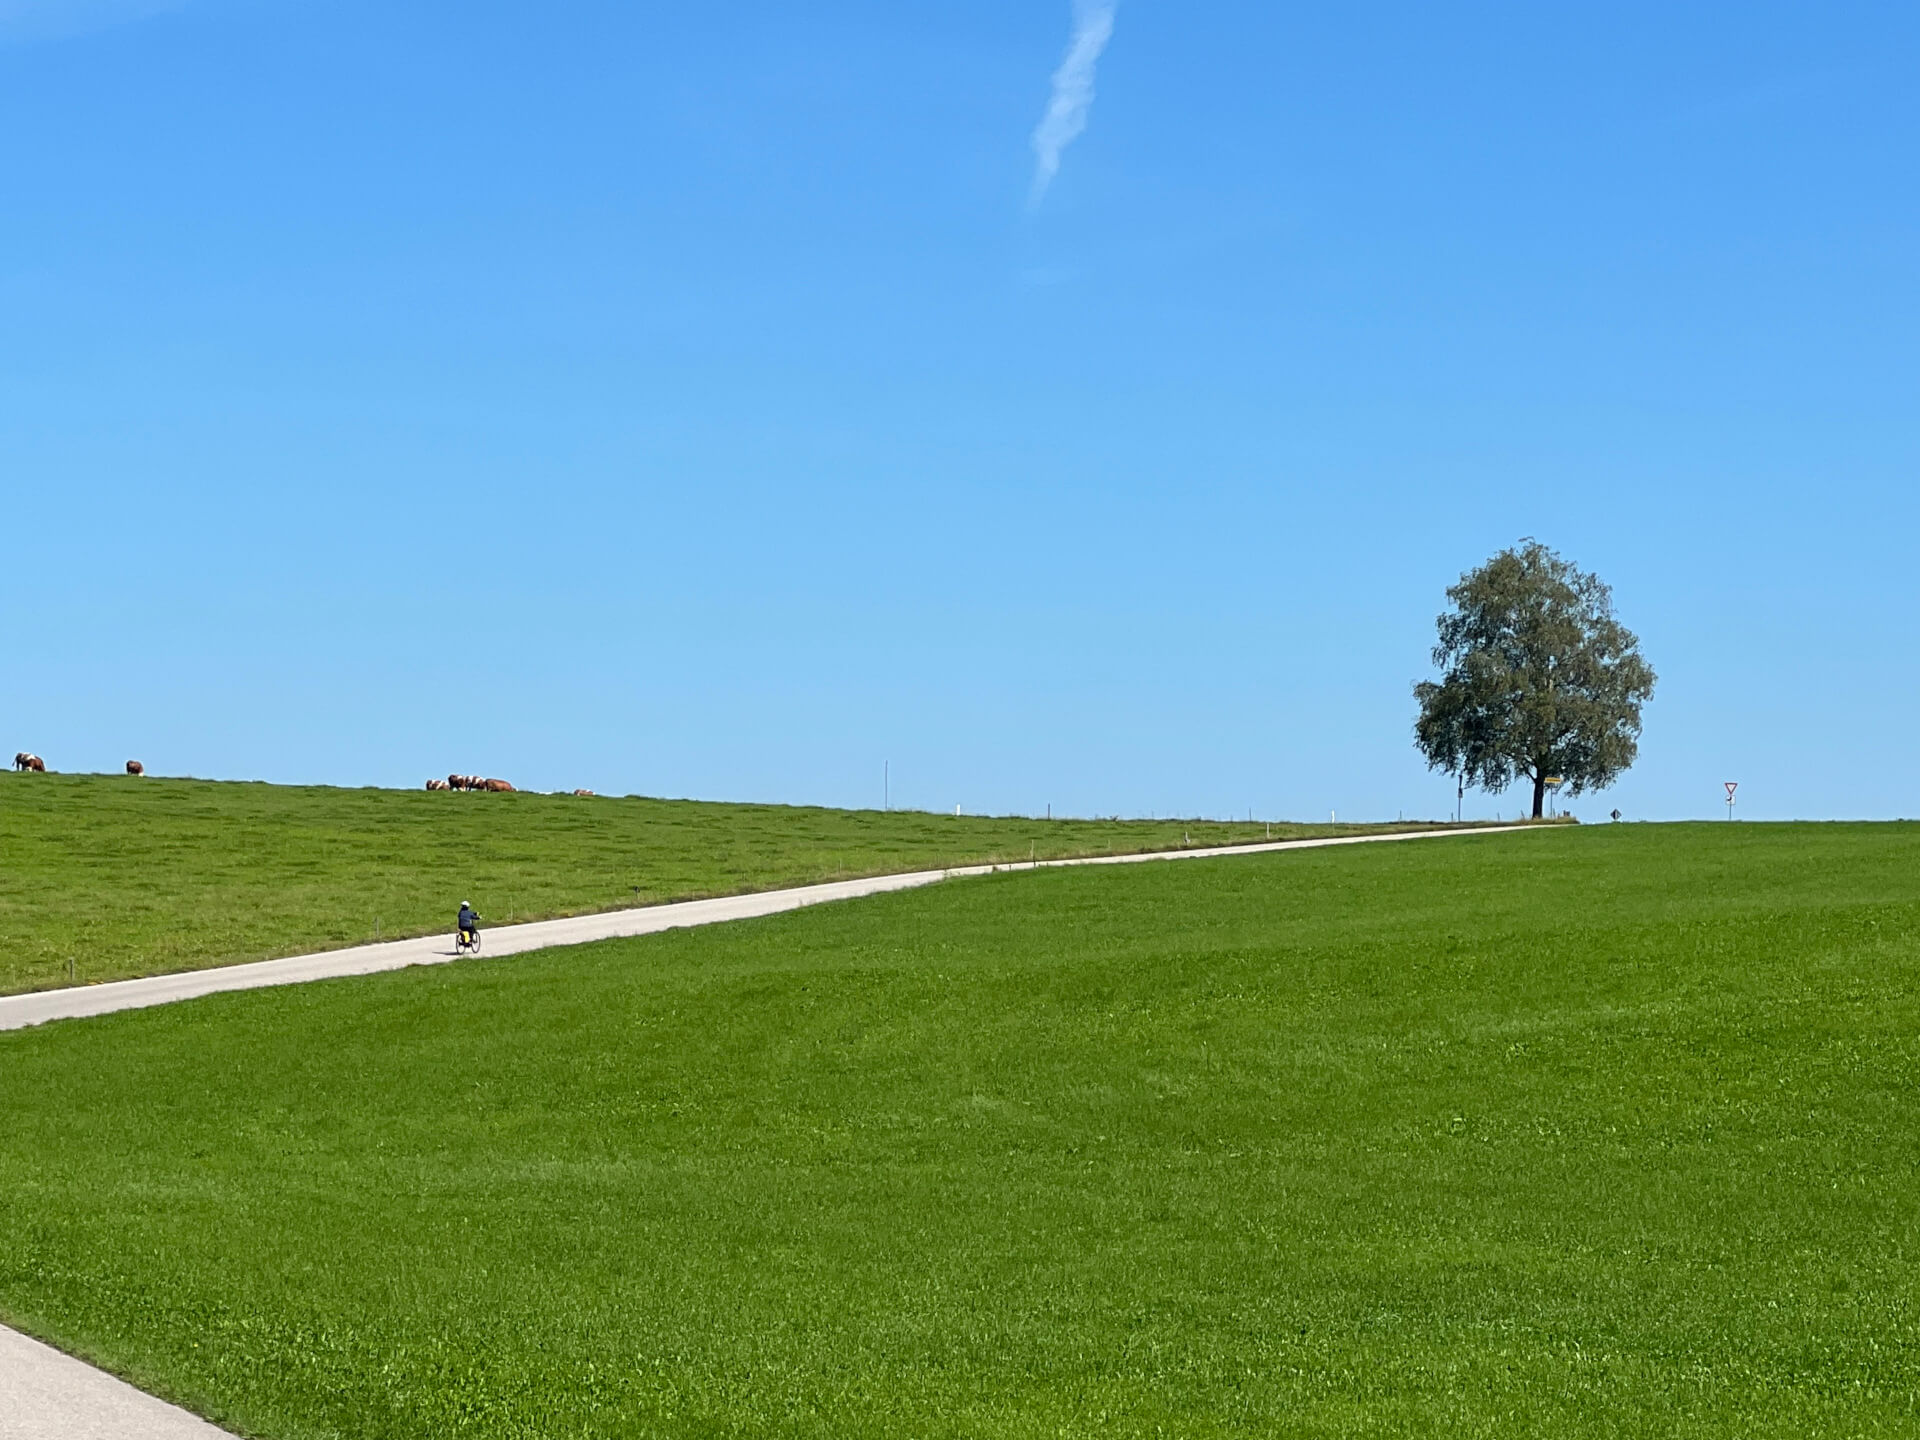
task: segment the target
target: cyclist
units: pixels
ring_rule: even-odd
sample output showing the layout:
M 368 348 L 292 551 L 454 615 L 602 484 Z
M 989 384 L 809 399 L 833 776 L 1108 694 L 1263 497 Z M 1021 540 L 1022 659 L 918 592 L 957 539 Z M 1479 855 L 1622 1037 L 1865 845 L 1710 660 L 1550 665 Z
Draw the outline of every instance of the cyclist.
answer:
M 460 906 L 457 923 L 459 934 L 462 941 L 468 944 L 475 944 L 480 918 L 472 908 L 470 902 L 463 900 Z

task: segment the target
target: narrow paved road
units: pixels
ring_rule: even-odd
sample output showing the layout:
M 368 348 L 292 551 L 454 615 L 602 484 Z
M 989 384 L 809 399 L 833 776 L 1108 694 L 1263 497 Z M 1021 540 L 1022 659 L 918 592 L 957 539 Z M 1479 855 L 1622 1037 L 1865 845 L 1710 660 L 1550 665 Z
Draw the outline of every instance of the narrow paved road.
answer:
M 778 913 L 815 904 L 922 886 L 953 877 L 1013 870 L 1206 858 L 1465 835 L 1518 833 L 1520 827 L 1495 827 L 1277 842 L 1252 845 L 909 873 L 712 900 L 695 901 L 490 929 L 485 934 L 485 955 L 496 956 Z M 17 1332 L 0 1325 L 0 1440 L 234 1440 L 228 1433 Z M 151 1006 L 222 992 L 365 974 L 453 960 L 450 937 L 439 936 L 223 968 L 0 998 L 0 1030 Z
M 1527 833 L 1531 827 L 1501 826 L 1274 842 L 1234 846 L 914 872 L 714 899 L 690 901 L 508 926 L 488 927 L 484 933 L 484 958 L 774 914 L 811 905 L 922 886 L 951 878 L 1005 871 L 1226 857 L 1314 848 L 1477 835 Z M 0 1031 L 169 1003 L 216 993 L 375 973 L 454 960 L 451 933 L 253 963 L 0 997 Z
M 233 1440 L 229 1434 L 178 1408 L 154 1398 L 97 1369 L 5 1327 L 0 1327 L 0 1440 Z

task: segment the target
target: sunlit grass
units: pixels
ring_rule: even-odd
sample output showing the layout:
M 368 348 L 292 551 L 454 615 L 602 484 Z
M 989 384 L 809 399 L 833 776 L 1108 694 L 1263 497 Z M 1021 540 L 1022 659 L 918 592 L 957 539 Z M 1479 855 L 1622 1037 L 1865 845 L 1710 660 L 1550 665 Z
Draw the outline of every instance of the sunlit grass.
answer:
M 1920 1175 L 1920 826 L 1604 828 L 1150 866 L 1003 875 L 737 925 L 199 1002 L 0 1036 L 0 1312 L 245 1432 L 270 1437 L 834 1436 L 1913 1435 L 1918 1429 Z
M 1355 833 L 1369 828 L 1177 821 L 1057 821 L 652 800 L 333 789 L 114 777 L 0 774 L 0 993 L 125 977 L 300 953 L 449 929 L 459 901 L 470 898 L 489 922 L 497 923 L 964 863 L 1147 850 L 1289 835 Z

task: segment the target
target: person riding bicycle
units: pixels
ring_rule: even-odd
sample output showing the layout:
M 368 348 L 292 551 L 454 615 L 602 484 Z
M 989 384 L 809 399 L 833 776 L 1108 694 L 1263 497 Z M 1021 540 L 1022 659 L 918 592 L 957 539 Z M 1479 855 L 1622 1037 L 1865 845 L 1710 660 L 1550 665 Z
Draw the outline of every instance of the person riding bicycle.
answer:
M 469 944 L 476 939 L 480 916 L 472 909 L 470 902 L 463 900 L 460 906 L 457 924 L 460 937 Z

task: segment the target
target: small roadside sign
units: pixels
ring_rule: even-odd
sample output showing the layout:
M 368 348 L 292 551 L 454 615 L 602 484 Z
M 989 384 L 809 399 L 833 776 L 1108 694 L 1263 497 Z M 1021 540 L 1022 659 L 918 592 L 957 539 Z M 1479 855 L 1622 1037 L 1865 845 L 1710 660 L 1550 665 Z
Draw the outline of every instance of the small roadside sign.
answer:
M 1725 781 L 1726 801 L 1728 808 L 1728 818 L 1732 820 L 1735 803 L 1735 795 L 1739 782 Z

